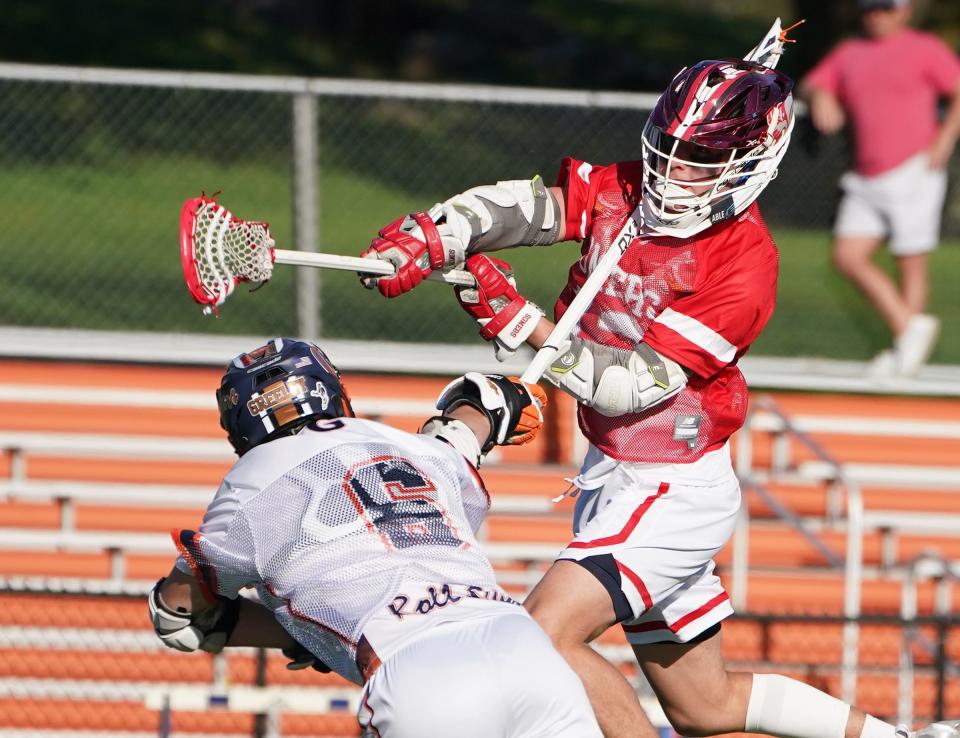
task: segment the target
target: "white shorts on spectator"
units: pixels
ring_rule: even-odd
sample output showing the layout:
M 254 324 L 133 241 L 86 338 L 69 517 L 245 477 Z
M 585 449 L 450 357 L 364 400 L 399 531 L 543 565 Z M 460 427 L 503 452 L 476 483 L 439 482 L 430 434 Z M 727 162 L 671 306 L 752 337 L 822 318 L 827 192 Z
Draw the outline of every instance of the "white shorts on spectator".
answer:
M 888 239 L 891 253 L 895 256 L 906 256 L 931 252 L 939 243 L 941 218 L 946 192 L 947 179 L 946 170 L 930 170 L 926 151 L 912 157 L 893 169 L 873 177 L 865 177 L 854 172 L 847 172 L 842 178 L 840 184 L 843 194 L 834 228 L 834 235 L 838 237 L 874 237 Z

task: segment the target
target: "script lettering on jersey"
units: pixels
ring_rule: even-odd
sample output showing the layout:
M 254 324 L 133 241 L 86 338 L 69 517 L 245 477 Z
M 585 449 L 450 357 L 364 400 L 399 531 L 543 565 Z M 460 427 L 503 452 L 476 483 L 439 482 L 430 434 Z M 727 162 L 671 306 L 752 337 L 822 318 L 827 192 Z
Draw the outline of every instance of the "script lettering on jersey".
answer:
M 344 480 L 343 489 L 370 531 L 378 535 L 388 550 L 424 545 L 439 545 L 455 547 L 466 545 L 452 525 L 450 517 L 442 504 L 440 493 L 434 483 L 407 459 L 393 456 L 384 456 L 374 458 L 351 467 Z
M 491 600 L 498 601 L 510 604 L 519 605 L 520 603 L 511 597 L 498 590 L 493 590 L 474 585 L 470 585 L 466 588 L 469 598 Z
M 482 599 L 502 602 L 519 606 L 519 602 L 499 590 L 487 588 L 479 585 L 461 585 L 445 583 L 438 586 L 431 585 L 427 587 L 424 595 L 420 597 L 414 597 L 404 594 L 397 595 L 387 606 L 388 611 L 399 620 L 403 620 L 405 616 L 420 615 L 425 615 L 437 609 L 469 599 Z
M 612 271 L 603 288 L 603 294 L 615 299 L 622 303 L 627 310 L 639 319 L 654 320 L 659 312 L 658 307 L 662 300 L 662 296 L 657 290 L 649 288 L 645 289 L 643 276 L 625 271 L 618 265 Z

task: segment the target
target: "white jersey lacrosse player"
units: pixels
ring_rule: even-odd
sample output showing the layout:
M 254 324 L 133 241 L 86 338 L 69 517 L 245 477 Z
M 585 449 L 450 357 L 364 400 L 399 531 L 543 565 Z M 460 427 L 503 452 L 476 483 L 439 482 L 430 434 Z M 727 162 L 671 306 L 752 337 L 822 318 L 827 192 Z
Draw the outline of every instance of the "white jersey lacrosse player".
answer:
M 223 480 L 198 529 L 174 532 L 180 555 L 170 576 L 160 581 L 148 600 L 157 635 L 173 649 L 217 651 L 227 645 L 281 646 L 299 663 L 333 671 L 364 687 L 358 717 L 365 735 L 386 738 L 476 737 L 531 738 L 589 738 L 601 735 L 582 684 L 526 610 L 499 588 L 475 535 L 491 503 L 475 467 L 491 446 L 526 442 L 539 430 L 544 394 L 505 377 L 472 373 L 448 385 L 437 404 L 444 414 L 429 420 L 418 435 L 355 417 L 337 371 L 317 345 L 288 339 L 277 339 L 232 361 L 217 393 L 223 426 L 240 458 Z M 246 586 L 255 588 L 262 607 L 237 596 Z

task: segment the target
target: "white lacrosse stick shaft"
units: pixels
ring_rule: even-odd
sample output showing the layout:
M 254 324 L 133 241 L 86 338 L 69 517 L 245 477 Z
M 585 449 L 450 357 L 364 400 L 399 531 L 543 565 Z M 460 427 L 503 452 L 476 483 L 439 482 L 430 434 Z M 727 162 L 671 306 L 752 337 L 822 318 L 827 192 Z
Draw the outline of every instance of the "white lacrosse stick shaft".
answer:
M 622 256 L 639 232 L 642 221 L 641 207 L 637 205 L 611 246 L 598 260 L 590 275 L 551 332 L 521 377 L 521 381 L 527 384 L 534 384 L 539 380 L 558 354 L 560 345 L 566 340 L 610 275 Z
M 273 249 L 274 262 L 282 264 L 349 271 L 365 274 L 392 276 L 397 272 L 394 265 L 384 260 L 302 251 Z M 452 285 L 471 287 L 476 286 L 476 280 L 468 271 L 452 270 L 448 272 L 433 271 L 426 279 L 445 282 Z

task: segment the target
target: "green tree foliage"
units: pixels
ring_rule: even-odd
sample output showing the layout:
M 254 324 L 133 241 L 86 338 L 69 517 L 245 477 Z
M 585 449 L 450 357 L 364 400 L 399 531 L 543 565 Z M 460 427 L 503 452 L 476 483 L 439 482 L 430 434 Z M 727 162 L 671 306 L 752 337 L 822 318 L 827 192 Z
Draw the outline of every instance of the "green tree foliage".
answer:
M 237 72 L 641 90 L 659 89 L 678 68 L 694 59 L 734 55 L 748 50 L 777 14 L 787 22 L 804 16 L 809 22 L 795 34 L 800 42 L 783 63 L 787 72 L 802 73 L 842 35 L 856 30 L 855 2 L 826 3 L 815 0 L 582 0 L 294 0 L 87 0 L 5 0 L 0 31 L 0 53 L 5 61 Z M 917 0 L 917 20 L 960 47 L 960 3 Z

